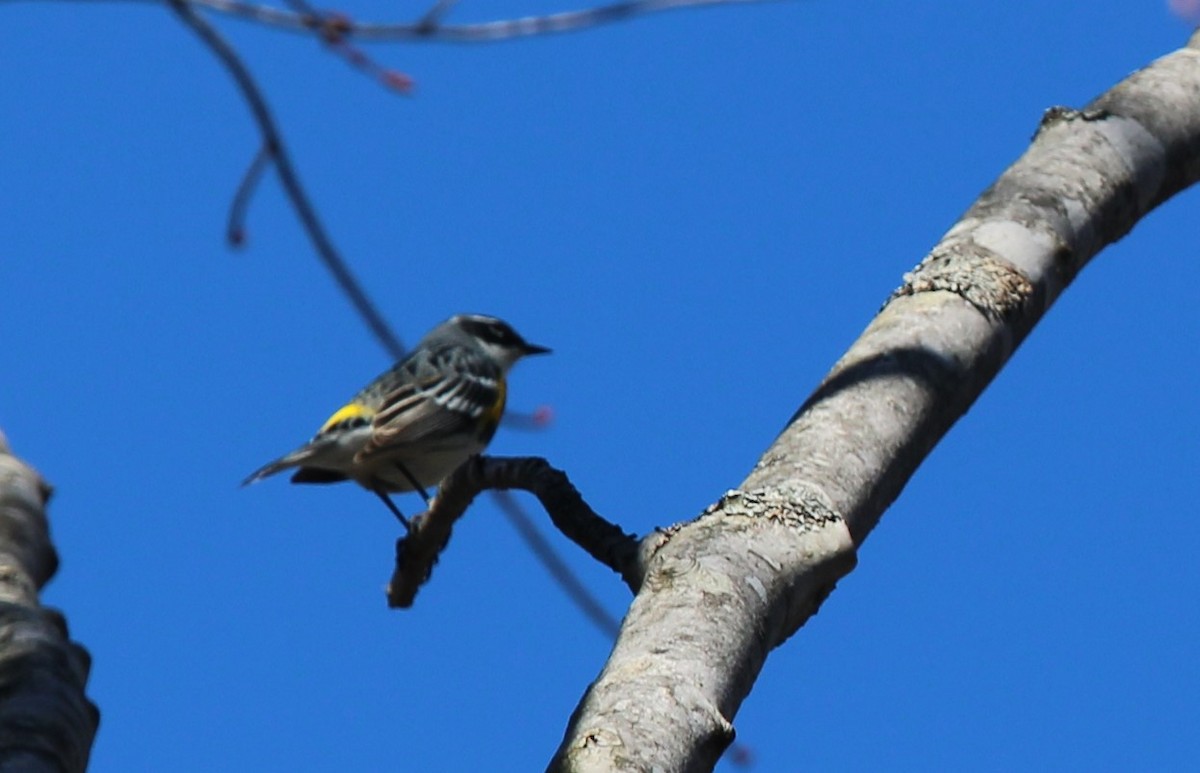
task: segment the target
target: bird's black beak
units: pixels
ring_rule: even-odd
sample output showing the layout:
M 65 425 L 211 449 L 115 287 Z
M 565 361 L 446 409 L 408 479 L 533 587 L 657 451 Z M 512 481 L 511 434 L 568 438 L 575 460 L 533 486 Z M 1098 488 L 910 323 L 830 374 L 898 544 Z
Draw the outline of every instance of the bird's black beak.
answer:
M 523 347 L 523 354 L 527 356 L 531 355 L 546 354 L 553 352 L 550 348 L 533 344 L 525 343 Z

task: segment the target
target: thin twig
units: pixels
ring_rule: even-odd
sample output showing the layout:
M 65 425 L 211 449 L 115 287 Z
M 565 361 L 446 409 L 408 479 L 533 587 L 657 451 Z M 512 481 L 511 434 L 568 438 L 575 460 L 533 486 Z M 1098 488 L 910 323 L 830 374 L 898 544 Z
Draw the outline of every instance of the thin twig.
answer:
M 346 31 L 351 25 L 349 18 L 340 12 L 332 11 L 323 11 L 311 5 L 305 0 L 285 0 L 286 4 L 309 21 L 311 28 L 315 30 L 323 43 L 346 62 L 360 71 L 374 78 L 392 90 L 405 94 L 411 94 L 415 85 L 411 77 L 401 72 L 382 66 L 359 47 L 350 42 Z
M 231 204 L 227 224 L 227 239 L 234 247 L 244 244 L 246 231 L 245 227 L 246 213 L 253 194 L 267 166 L 271 160 L 271 155 L 265 145 L 260 147 L 247 169 L 236 191 Z
M 180 19 L 198 35 L 231 74 L 249 105 L 263 137 L 263 148 L 273 161 L 285 191 L 325 265 L 378 340 L 395 360 L 404 354 L 404 346 L 391 330 L 335 248 L 323 227 L 309 198 L 300 181 L 282 140 L 282 136 L 260 89 L 238 54 L 217 30 L 195 12 L 192 6 L 194 0 L 167 0 L 168 4 Z
M 530 413 L 514 411 L 506 411 L 501 422 L 505 428 L 521 431 L 543 431 L 554 421 L 554 412 L 550 406 L 542 405 Z
M 363 40 L 380 41 L 433 41 L 459 43 L 484 43 L 540 35 L 570 32 L 664 11 L 761 2 L 765 0 L 628 0 L 594 8 L 507 20 L 451 25 L 430 24 L 425 18 L 411 23 L 348 22 L 344 33 Z M 196 4 L 243 19 L 291 31 L 308 32 L 319 22 L 311 16 L 243 0 L 190 0 Z
M 614 639 L 619 631 L 620 623 L 585 586 L 536 527 L 532 520 L 508 491 L 496 490 L 491 492 L 493 499 L 532 551 L 568 596 L 596 626 Z
M 458 0 L 437 0 L 416 24 L 418 27 L 434 29 L 440 26 L 440 22 L 453 8 L 456 4 Z

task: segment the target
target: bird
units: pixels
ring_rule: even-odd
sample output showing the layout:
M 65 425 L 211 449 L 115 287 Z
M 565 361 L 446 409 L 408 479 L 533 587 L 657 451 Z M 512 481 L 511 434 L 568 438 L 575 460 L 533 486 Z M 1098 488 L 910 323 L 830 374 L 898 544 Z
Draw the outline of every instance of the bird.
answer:
M 427 488 L 437 484 L 475 454 L 482 453 L 494 435 L 504 411 L 507 395 L 506 374 L 522 357 L 550 353 L 550 348 L 529 343 L 502 319 L 480 314 L 457 314 L 432 329 L 409 354 L 363 388 L 323 423 L 313 438 L 291 452 L 260 467 L 241 482 L 244 486 L 293 468 L 292 483 L 319 484 L 353 481 L 377 496 L 407 530 L 412 526 L 392 500 L 390 494 L 416 491 L 429 503 Z

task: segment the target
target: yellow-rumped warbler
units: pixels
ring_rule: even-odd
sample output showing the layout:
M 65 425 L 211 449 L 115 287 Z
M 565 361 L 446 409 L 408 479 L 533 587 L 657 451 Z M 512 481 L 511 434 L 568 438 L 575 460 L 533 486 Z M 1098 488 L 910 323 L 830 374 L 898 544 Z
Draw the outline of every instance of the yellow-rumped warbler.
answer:
M 455 315 L 429 332 L 406 357 L 361 390 L 323 424 L 312 440 L 292 452 L 260 468 L 243 481 L 243 486 L 290 468 L 298 468 L 290 480 L 295 483 L 330 483 L 352 480 L 378 496 L 407 528 L 408 523 L 388 494 L 417 490 L 428 501 L 425 487 L 434 486 L 474 454 L 481 452 L 495 433 L 506 403 L 506 372 L 523 356 L 550 352 L 544 347 L 527 343 L 511 326 L 498 318 L 474 314 Z

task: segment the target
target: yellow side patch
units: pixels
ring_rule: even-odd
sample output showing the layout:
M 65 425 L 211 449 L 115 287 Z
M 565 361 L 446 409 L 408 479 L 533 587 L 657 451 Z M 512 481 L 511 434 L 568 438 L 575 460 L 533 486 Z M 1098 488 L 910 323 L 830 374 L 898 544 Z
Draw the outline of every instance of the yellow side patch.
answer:
M 492 405 L 487 408 L 480 423 L 477 435 L 477 439 L 484 444 L 489 443 L 494 435 L 498 427 L 505 408 L 506 398 L 506 383 L 502 376 L 498 381 L 496 398 Z
M 485 414 L 486 422 L 491 425 L 498 424 L 504 412 L 506 403 L 506 381 L 502 377 L 497 384 L 497 397 L 494 403 L 487 410 Z
M 324 423 L 318 431 L 318 434 L 325 432 L 334 426 L 347 421 L 358 418 L 365 418 L 369 419 L 374 416 L 374 411 L 362 404 L 356 403 L 349 403 L 338 410 Z

